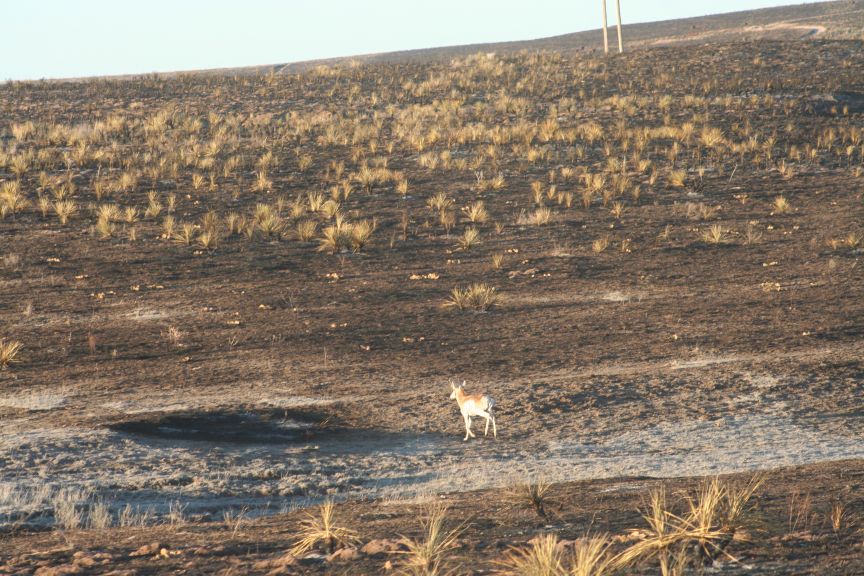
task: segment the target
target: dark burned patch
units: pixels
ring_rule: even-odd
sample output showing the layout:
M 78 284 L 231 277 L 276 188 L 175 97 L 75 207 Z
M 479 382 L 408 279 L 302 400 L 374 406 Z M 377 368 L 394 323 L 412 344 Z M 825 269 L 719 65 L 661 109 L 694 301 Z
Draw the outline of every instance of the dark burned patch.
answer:
M 254 411 L 227 411 L 190 412 L 148 415 L 140 419 L 123 421 L 110 424 L 108 428 L 115 431 L 144 437 L 211 442 L 246 444 L 276 444 L 302 442 L 341 435 L 351 430 L 338 426 L 326 414 L 309 411 L 288 410 Z

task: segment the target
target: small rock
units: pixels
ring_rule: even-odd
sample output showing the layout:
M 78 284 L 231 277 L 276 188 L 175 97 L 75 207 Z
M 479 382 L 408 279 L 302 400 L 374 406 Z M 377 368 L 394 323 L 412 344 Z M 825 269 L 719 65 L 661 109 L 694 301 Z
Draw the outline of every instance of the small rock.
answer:
M 360 551 L 364 554 L 371 557 L 381 557 L 393 553 L 406 551 L 407 547 L 401 541 L 392 539 L 377 539 L 370 541 L 362 547 Z
M 327 557 L 327 563 L 333 563 L 352 562 L 360 559 L 360 553 L 356 548 L 351 547 L 347 548 L 343 548 L 335 551 Z
M 326 556 L 320 553 L 316 552 L 308 553 L 299 560 L 301 564 L 308 565 L 316 565 L 321 563 L 326 560 Z
M 62 576 L 72 574 L 78 574 L 82 572 L 81 567 L 69 563 L 56 566 L 44 566 L 36 570 L 35 575 L 33 576 Z
M 78 556 L 78 552 L 74 555 L 77 556 L 72 562 L 77 566 L 85 568 L 91 568 L 96 564 L 96 560 L 92 556 L 82 555 Z
M 264 570 L 270 568 L 280 568 L 294 566 L 298 563 L 298 559 L 289 552 L 278 557 L 265 559 L 257 562 L 252 566 L 258 570 Z
M 156 542 L 150 543 L 152 544 L 142 546 L 135 551 L 129 554 L 130 557 L 137 557 L 157 554 L 161 547 L 160 543 Z

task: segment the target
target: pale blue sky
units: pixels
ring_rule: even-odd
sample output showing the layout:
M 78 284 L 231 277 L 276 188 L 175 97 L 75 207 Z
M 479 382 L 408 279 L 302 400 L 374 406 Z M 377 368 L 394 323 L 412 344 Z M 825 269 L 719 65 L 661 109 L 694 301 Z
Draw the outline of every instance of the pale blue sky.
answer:
M 593 0 L 436 0 L 423 2 L 410 0 L 208 0 L 0 0 L 0 80 L 89 76 L 273 64 L 323 58 L 437 46 L 537 38 L 596 28 L 600 25 L 600 2 Z M 781 0 L 621 0 L 624 24 L 802 3 Z M 610 23 L 614 23 L 614 0 L 607 0 Z

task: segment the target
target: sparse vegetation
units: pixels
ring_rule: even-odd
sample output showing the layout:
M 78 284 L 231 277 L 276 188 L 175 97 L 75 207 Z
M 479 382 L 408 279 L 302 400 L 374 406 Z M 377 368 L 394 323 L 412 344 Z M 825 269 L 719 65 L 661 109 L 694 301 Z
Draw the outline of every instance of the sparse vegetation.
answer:
M 479 573 L 698 573 L 714 563 L 731 572 L 776 568 L 781 575 L 859 568 L 861 500 L 853 492 L 859 461 L 789 466 L 759 500 L 760 525 L 751 531 L 746 512 L 753 491 L 733 480 L 653 479 L 760 465 L 760 446 L 793 464 L 818 454 L 855 455 L 861 307 L 861 176 L 864 171 L 860 46 L 837 39 L 836 23 L 814 34 L 799 7 L 784 9 L 809 41 L 754 40 L 759 24 L 720 46 L 705 28 L 688 29 L 699 41 L 655 47 L 649 37 L 633 38 L 633 50 L 609 59 L 571 42 L 567 50 L 512 50 L 381 56 L 316 65 L 52 82 L 0 83 L 0 385 L 4 433 L 0 445 L 0 573 L 131 570 L 140 572 Z M 483 384 L 497 399 L 503 435 L 450 444 L 461 418 L 436 385 L 455 376 Z M 416 529 L 415 499 L 449 502 L 451 518 L 470 518 L 452 539 L 444 511 Z M 552 485 L 540 479 L 504 491 L 484 487 L 512 482 L 528 472 L 593 480 Z M 642 529 L 634 510 L 655 489 Z M 806 430 L 781 415 L 798 413 L 808 411 Z M 620 470 L 641 479 L 599 480 Z M 381 551 L 362 551 L 361 534 Z

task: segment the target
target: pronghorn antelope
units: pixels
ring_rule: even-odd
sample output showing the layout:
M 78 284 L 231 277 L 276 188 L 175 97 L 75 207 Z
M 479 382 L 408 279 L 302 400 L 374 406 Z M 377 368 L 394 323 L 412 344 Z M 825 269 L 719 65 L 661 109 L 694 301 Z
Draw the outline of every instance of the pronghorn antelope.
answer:
M 463 441 L 467 441 L 469 437 L 476 437 L 471 430 L 471 421 L 472 417 L 480 417 L 485 418 L 486 422 L 484 435 L 488 435 L 489 424 L 492 423 L 494 437 L 497 438 L 497 427 L 493 410 L 495 403 L 494 399 L 490 396 L 486 394 L 476 394 L 470 395 L 465 393 L 464 388 L 465 380 L 459 386 L 451 382 L 451 393 L 450 398 L 456 400 L 459 406 L 466 428 L 466 435 Z

